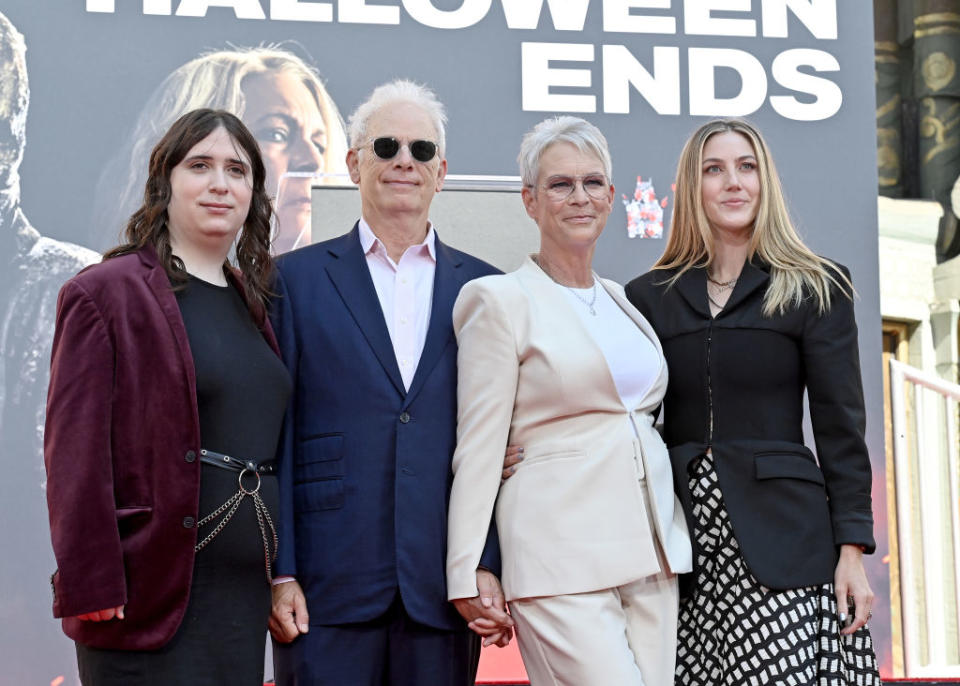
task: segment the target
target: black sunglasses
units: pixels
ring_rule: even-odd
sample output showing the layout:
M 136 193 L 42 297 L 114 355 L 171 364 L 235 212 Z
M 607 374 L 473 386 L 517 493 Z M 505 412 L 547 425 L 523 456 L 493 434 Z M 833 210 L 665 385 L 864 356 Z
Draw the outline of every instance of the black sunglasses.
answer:
M 404 145 L 394 137 L 382 137 L 372 140 L 372 148 L 375 154 L 380 158 L 384 160 L 389 160 L 395 157 Z M 425 140 L 414 140 L 407 145 L 411 156 L 418 162 L 425 163 L 433 159 L 437 153 L 437 145 L 431 141 Z

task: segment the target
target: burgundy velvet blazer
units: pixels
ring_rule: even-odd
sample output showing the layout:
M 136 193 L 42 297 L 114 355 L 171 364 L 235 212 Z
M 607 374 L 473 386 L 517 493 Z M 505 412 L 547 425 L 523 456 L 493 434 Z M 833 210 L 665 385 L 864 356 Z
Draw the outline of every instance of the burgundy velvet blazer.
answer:
M 170 640 L 180 625 L 188 602 L 196 544 L 200 479 L 200 436 L 193 361 L 183 320 L 167 276 L 152 249 L 145 249 L 88 267 L 64 285 L 59 295 L 52 355 L 44 444 L 51 535 L 58 569 L 52 577 L 54 617 L 63 618 L 63 630 L 70 638 L 92 647 L 131 650 L 156 650 Z M 102 622 L 79 621 L 75 615 L 125 604 L 125 619 Z M 262 322 L 263 335 L 274 351 L 278 350 L 270 323 Z M 231 280 L 243 290 L 235 274 Z

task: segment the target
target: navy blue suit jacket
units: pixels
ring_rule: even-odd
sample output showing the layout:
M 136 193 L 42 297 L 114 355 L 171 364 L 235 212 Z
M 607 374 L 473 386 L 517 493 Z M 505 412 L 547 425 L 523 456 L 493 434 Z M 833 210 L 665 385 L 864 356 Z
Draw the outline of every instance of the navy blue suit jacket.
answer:
M 311 624 L 328 625 L 368 621 L 384 614 L 399 591 L 408 614 L 418 622 L 441 629 L 462 629 L 463 621 L 446 598 L 445 568 L 447 513 L 456 430 L 457 347 L 451 321 L 453 305 L 461 287 L 471 279 L 498 272 L 490 265 L 437 241 L 433 301 L 425 346 L 409 391 L 405 391 L 383 314 L 355 227 L 345 235 L 289 253 L 278 260 L 277 296 L 272 316 L 280 347 L 295 384 L 279 453 L 280 502 L 278 531 L 280 544 L 275 574 L 296 576 L 305 593 Z M 492 532 L 481 564 L 499 573 L 499 550 Z

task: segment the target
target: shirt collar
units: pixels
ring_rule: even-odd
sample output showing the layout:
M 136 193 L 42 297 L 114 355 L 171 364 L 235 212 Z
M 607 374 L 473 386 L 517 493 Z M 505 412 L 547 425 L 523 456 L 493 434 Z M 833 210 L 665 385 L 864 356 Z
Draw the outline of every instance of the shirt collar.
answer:
M 375 250 L 383 250 L 386 255 L 385 247 L 378 237 L 374 233 L 372 229 L 362 216 L 358 223 L 360 243 L 365 255 L 369 254 Z M 428 231 L 423 241 L 414 247 L 420 246 L 421 251 L 425 248 L 430 257 L 434 262 L 436 261 L 435 248 L 435 231 L 432 222 L 428 222 Z

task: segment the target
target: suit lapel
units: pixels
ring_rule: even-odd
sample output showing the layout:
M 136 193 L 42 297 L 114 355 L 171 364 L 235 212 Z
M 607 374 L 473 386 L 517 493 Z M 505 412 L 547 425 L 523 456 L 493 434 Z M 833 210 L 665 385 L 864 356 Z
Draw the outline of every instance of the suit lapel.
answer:
M 458 269 L 463 261 L 435 236 L 435 248 L 436 262 L 430 318 L 425 342 L 416 371 L 406 398 L 405 405 L 409 405 L 423 386 L 427 377 L 436 365 L 453 336 L 452 319 L 452 310 L 462 284 Z
M 707 283 L 706 268 L 696 267 L 689 270 L 681 276 L 674 286 L 691 307 L 704 317 L 711 318 L 707 293 Z M 755 291 L 766 284 L 770 278 L 768 272 L 748 260 L 744 266 L 731 294 L 723 308 L 717 315 L 718 319 L 727 315 Z
M 695 267 L 690 269 L 681 276 L 673 286 L 694 310 L 703 317 L 711 318 L 706 287 L 706 269 L 701 267 Z
M 731 294 L 723 309 L 717 316 L 719 318 L 732 311 L 742 302 L 755 291 L 766 284 L 769 280 L 769 273 L 747 260 L 744 266 Z
M 605 381 L 602 392 L 598 397 L 610 402 L 615 409 L 624 407 L 605 356 L 599 345 L 573 309 L 573 305 L 549 275 L 538 265 L 529 256 L 517 273 L 522 276 L 536 306 L 550 312 L 556 323 L 556 330 L 550 334 L 556 336 L 563 336 L 565 345 L 576 351 L 592 350 L 592 354 L 586 356 L 595 363 L 598 374 L 602 374 Z M 572 339 L 571 334 L 576 335 L 580 340 Z
M 366 261 L 359 238 L 357 225 L 340 241 L 330 246 L 329 251 L 336 259 L 327 266 L 326 270 L 338 293 L 391 381 L 401 395 L 406 393 L 380 303 Z
M 166 272 L 160 263 L 152 248 L 144 248 L 139 251 L 139 256 L 143 265 L 149 269 L 143 278 L 156 299 L 158 306 L 169 326 L 176 342 L 177 351 L 184 369 L 189 393 L 189 399 L 194 415 L 198 417 L 195 368 L 188 337 L 181 312 Z

